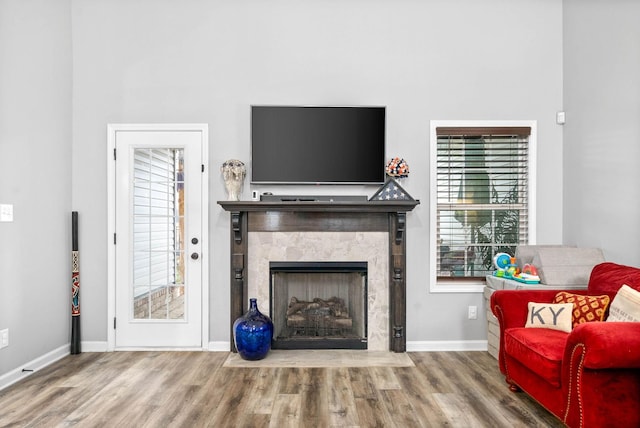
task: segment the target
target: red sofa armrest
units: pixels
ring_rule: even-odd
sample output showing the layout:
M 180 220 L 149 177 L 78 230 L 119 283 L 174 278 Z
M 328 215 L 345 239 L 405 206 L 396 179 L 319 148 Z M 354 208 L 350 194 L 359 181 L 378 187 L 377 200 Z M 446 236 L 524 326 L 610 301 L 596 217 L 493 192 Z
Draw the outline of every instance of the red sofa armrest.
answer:
M 526 322 L 528 311 L 528 302 L 547 303 L 552 302 L 555 296 L 561 290 L 497 290 L 491 295 L 490 302 L 492 312 L 498 318 L 501 329 L 501 337 L 504 329 L 516 327 L 524 327 Z
M 612 424 L 611 415 L 616 415 L 615 425 L 622 427 L 640 427 L 640 414 L 637 410 L 640 405 L 640 342 L 640 322 L 588 322 L 576 326 L 568 336 L 562 366 L 561 383 L 567 399 L 563 420 L 567 426 L 586 427 L 598 427 Z
M 571 361 L 571 356 L 575 357 L 576 352 L 583 354 L 582 365 L 589 369 L 640 369 L 640 323 L 634 322 L 589 322 L 578 325 L 574 328 L 568 338 L 563 361 L 567 362 Z

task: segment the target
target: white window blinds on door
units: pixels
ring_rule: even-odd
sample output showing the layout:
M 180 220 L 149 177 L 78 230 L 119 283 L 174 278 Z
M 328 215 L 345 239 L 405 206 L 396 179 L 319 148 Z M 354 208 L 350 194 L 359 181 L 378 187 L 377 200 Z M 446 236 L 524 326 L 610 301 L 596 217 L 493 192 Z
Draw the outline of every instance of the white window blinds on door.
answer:
M 437 199 L 437 247 L 436 265 L 437 277 L 481 278 L 493 271 L 492 260 L 495 253 L 506 252 L 513 255 L 518 244 L 528 242 L 529 139 L 531 127 L 498 127 L 494 128 L 438 127 L 436 131 L 437 139 L 437 181 L 436 185 Z
M 174 286 L 180 283 L 180 264 L 182 257 L 180 238 L 180 230 L 181 218 L 178 201 L 179 190 L 183 184 L 179 176 L 178 167 L 182 150 L 170 149 L 135 149 L 134 156 L 133 179 L 133 279 L 135 296 L 140 296 L 162 287 Z

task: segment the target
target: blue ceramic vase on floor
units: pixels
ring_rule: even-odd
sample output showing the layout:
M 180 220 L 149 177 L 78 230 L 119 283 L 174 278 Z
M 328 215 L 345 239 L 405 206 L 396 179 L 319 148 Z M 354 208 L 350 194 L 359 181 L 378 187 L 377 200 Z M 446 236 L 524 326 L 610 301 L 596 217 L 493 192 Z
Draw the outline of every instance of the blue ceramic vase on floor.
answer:
M 270 318 L 259 311 L 257 305 L 257 299 L 251 297 L 249 311 L 235 321 L 233 327 L 233 334 L 236 347 L 241 357 L 246 360 L 259 360 L 264 358 L 270 350 L 273 333 L 273 324 Z

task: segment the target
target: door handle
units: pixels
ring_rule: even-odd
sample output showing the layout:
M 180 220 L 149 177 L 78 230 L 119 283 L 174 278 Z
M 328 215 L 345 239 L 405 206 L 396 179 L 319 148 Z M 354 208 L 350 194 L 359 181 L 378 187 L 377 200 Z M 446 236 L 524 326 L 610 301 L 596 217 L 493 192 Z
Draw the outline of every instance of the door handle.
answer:
M 199 254 L 194 252 L 194 253 L 191 254 L 191 259 L 196 260 L 199 258 Z

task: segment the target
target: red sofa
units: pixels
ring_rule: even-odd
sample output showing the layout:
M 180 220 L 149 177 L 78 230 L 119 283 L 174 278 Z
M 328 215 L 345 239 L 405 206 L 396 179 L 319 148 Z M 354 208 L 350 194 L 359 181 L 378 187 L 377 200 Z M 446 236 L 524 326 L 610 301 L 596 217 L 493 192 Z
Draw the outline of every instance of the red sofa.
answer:
M 490 306 L 499 322 L 500 334 L 499 367 L 512 391 L 523 390 L 570 427 L 590 428 L 615 427 L 640 427 L 640 322 L 588 322 L 576 325 L 570 333 L 544 328 L 525 328 L 528 312 L 528 302 L 551 303 L 559 290 L 498 290 L 491 295 Z M 574 294 L 593 295 L 608 295 L 612 301 L 620 287 L 625 284 L 640 291 L 640 269 L 608 262 L 595 265 L 590 276 L 587 290 L 566 290 Z

